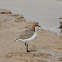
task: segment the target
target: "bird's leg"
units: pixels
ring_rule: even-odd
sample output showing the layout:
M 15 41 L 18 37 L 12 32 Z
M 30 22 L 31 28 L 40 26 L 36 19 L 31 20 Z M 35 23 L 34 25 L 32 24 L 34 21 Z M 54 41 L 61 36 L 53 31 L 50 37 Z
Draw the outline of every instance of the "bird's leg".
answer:
M 28 47 L 28 42 L 26 47 L 27 51 L 28 52 L 29 52 Z
M 25 44 L 27 52 L 29 52 L 28 47 L 28 43 L 25 42 Z
M 25 44 L 27 52 L 28 52 L 28 42 L 27 45 L 25 41 Z
M 26 43 L 25 41 L 25 45 L 26 47 Z

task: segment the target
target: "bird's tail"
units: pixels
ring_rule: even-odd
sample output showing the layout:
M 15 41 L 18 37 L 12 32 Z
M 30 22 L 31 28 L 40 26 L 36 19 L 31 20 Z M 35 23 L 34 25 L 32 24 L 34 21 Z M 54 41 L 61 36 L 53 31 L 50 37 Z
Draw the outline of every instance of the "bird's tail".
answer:
M 18 37 L 15 41 L 14 39 L 14 42 L 18 41 Z

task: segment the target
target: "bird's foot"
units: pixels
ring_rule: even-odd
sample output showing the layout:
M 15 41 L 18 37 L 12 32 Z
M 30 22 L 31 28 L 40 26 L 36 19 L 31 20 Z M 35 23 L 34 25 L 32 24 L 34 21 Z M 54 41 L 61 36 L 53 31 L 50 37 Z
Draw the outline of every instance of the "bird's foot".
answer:
M 27 50 L 27 52 L 30 52 L 32 50 Z

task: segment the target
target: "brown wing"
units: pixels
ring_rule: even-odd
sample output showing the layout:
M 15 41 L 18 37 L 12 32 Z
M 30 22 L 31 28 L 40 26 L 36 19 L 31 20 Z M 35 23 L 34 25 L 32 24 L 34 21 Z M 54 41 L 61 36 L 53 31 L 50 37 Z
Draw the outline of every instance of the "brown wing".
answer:
M 22 32 L 19 38 L 20 39 L 27 39 L 33 36 L 34 32 L 35 32 L 33 28 L 30 28 Z

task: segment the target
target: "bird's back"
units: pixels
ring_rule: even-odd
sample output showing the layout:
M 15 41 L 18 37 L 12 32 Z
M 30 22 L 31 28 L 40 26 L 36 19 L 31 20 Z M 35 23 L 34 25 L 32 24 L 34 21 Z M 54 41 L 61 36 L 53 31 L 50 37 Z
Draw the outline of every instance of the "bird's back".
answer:
M 19 38 L 20 39 L 26 39 L 31 38 L 34 34 L 35 32 L 33 28 L 28 28 L 28 29 L 22 32 Z

